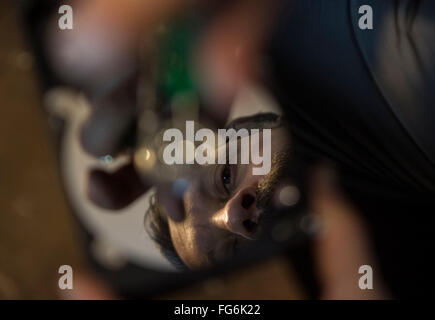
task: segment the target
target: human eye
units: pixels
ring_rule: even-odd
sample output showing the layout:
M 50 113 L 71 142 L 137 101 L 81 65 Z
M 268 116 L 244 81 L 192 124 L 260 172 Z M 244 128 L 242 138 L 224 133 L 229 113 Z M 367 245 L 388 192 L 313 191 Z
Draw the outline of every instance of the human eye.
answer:
M 223 187 L 228 194 L 230 194 L 231 187 L 233 179 L 231 165 L 225 165 L 222 170 L 221 173 L 221 182 Z
M 217 193 L 219 198 L 223 201 L 227 201 L 236 187 L 237 181 L 237 165 L 227 164 L 217 165 L 214 177 L 214 181 L 215 189 Z
M 215 183 L 217 190 L 222 194 L 226 195 L 222 198 L 227 200 L 230 195 L 235 188 L 237 171 L 236 165 L 226 164 L 224 165 L 220 165 L 216 173 L 215 178 L 216 176 Z

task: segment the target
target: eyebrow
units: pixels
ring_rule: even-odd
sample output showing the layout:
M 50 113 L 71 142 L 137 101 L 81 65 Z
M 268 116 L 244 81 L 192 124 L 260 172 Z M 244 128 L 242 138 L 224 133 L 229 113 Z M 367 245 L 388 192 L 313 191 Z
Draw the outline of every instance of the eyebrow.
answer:
M 248 129 L 271 129 L 281 127 L 283 124 L 283 116 L 270 112 L 262 112 L 248 116 L 236 118 L 227 124 L 226 129 L 232 128 L 237 130 L 243 128 Z

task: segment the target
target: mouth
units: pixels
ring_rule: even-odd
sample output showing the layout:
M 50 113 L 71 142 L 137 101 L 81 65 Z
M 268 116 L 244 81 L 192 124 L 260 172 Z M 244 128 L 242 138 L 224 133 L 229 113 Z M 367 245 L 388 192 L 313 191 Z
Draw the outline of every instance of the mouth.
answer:
M 246 229 L 250 234 L 254 235 L 254 237 L 250 238 L 250 240 L 255 240 L 255 235 L 256 235 L 259 229 L 259 225 L 258 223 L 251 220 L 245 220 L 243 223 L 243 224 Z

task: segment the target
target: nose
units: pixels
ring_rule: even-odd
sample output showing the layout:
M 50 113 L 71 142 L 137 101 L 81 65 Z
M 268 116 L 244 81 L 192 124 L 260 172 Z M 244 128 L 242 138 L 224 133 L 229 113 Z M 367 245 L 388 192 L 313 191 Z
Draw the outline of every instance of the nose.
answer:
M 247 187 L 240 190 L 228 201 L 223 209 L 219 211 L 214 221 L 222 228 L 224 228 L 233 233 L 244 237 L 248 239 L 253 239 L 258 228 L 259 212 L 256 206 L 256 189 L 253 187 Z

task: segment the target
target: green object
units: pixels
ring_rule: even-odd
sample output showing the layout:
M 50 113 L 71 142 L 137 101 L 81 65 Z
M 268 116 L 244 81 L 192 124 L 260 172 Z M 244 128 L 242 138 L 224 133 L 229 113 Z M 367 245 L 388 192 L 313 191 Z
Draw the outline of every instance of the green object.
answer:
M 158 47 L 158 73 L 157 80 L 159 91 L 164 94 L 169 101 L 175 96 L 180 94 L 184 95 L 195 94 L 197 90 L 192 73 L 192 52 L 198 36 L 199 24 L 193 19 L 185 19 L 176 21 L 167 25 L 161 36 Z

